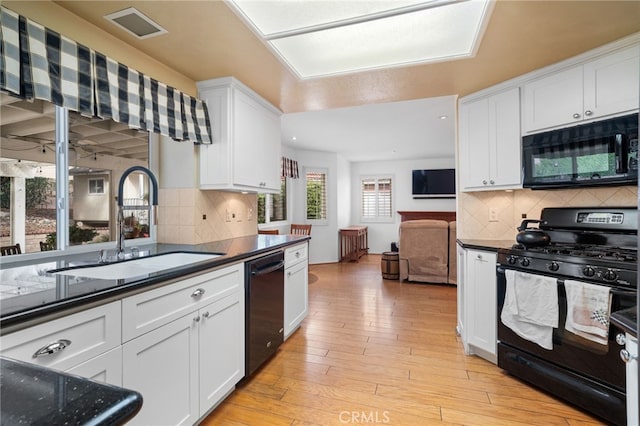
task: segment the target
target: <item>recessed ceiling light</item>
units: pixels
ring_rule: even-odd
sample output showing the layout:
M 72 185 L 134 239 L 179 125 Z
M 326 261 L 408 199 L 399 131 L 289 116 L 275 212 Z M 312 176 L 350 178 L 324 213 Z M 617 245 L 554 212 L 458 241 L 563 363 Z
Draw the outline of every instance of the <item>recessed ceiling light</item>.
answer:
M 295 137 L 294 135 L 291 139 L 292 141 L 296 141 L 297 139 L 296 135 Z
M 442 115 L 438 117 L 440 118 L 438 119 L 444 120 L 448 118 L 448 116 L 446 115 Z
M 233 9 L 294 72 L 300 79 L 305 79 L 389 67 L 457 59 L 473 56 L 476 52 L 493 6 L 493 0 L 468 0 L 464 1 L 448 0 L 344 1 L 320 2 L 304 0 L 281 1 L 227 0 Z
M 104 18 L 112 22 L 132 35 L 140 39 L 145 39 L 167 33 L 168 31 L 148 17 L 133 7 L 131 7 L 111 14 L 105 15 Z

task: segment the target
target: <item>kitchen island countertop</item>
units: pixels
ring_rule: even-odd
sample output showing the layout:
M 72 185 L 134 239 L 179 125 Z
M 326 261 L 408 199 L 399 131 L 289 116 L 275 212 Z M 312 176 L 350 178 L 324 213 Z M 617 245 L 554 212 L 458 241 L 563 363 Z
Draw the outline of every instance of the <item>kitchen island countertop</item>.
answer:
M 222 254 L 218 257 L 184 266 L 175 267 L 126 279 L 97 279 L 82 277 L 80 268 L 77 276 L 54 275 L 48 271 L 98 263 L 100 256 L 99 251 L 70 254 L 61 253 L 59 256 L 0 263 L 0 328 L 3 334 L 20 328 L 21 324 L 59 313 L 71 309 L 81 309 L 85 306 L 93 306 L 114 298 L 161 282 L 174 280 L 186 275 L 234 263 L 242 262 L 252 257 L 308 240 L 309 236 L 279 235 L 253 235 L 197 245 L 169 244 L 153 244 L 137 246 L 138 250 L 147 256 L 178 252 Z
M 142 396 L 137 392 L 119 387 L 97 382 L 51 369 L 2 357 L 0 357 L 0 374 L 3 390 L 0 394 L 2 424 L 21 424 L 30 425 L 59 424 L 96 425 L 103 424 L 116 425 L 123 424 L 140 410 L 143 402 Z

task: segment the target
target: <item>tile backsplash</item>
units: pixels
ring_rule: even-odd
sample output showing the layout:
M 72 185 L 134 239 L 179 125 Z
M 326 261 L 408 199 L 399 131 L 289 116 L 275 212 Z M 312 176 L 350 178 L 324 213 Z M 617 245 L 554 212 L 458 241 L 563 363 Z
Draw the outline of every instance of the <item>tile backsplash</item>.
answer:
M 522 220 L 522 214 L 531 219 L 539 219 L 542 208 L 547 207 L 611 206 L 637 206 L 638 200 L 638 186 L 623 186 L 619 187 L 605 187 L 553 190 L 541 190 L 535 191 L 527 189 L 508 191 L 495 191 L 458 193 L 458 238 L 500 240 L 514 240 L 517 232 L 516 228 Z M 492 214 L 494 221 L 490 221 L 490 210 Z
M 161 188 L 159 192 L 158 221 L 158 243 L 197 244 L 256 234 L 257 230 L 257 199 L 256 194 L 243 194 L 234 192 L 202 190 L 191 188 Z

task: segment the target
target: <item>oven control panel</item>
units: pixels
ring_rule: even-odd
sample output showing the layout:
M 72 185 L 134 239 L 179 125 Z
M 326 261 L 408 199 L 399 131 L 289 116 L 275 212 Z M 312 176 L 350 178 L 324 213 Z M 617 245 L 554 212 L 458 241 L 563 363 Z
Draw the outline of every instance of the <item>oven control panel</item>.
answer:
M 577 223 L 594 224 L 622 224 L 624 220 L 624 214 L 615 212 L 580 212 L 577 216 Z

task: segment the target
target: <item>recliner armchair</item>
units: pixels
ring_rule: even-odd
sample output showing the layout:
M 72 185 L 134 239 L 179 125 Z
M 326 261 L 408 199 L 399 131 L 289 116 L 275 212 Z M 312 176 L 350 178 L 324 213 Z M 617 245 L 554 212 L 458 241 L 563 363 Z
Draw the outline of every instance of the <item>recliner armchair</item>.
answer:
M 399 257 L 400 280 L 437 283 L 448 283 L 449 241 L 449 222 L 442 220 L 425 219 L 405 221 L 400 224 Z

